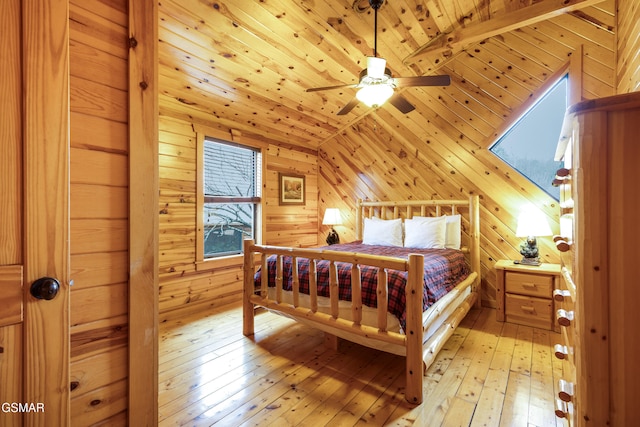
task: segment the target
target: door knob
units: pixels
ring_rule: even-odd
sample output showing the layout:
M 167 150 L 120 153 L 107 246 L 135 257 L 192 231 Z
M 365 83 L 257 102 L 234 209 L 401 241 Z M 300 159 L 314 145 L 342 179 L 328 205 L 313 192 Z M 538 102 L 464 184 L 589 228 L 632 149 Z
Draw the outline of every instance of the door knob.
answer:
M 30 289 L 30 293 L 37 299 L 51 300 L 55 298 L 60 288 L 60 284 L 58 280 L 54 278 L 48 277 L 43 277 L 33 282 Z

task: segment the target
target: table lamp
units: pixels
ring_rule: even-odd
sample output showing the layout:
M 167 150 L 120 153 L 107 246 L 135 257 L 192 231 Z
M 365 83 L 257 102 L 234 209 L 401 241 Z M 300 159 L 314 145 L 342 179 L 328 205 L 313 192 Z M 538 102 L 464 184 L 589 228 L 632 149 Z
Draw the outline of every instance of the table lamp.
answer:
M 515 263 L 527 265 L 539 266 L 541 264 L 539 256 L 539 252 L 536 238 L 543 236 L 551 236 L 552 232 L 543 213 L 536 208 L 522 211 L 518 218 L 516 234 L 516 237 L 525 237 L 526 241 L 520 245 L 520 252 L 524 257 Z
M 334 225 L 338 225 L 342 223 L 340 214 L 339 209 L 335 208 L 326 208 L 322 223 L 324 225 L 329 225 L 332 227 L 326 239 L 326 244 L 331 245 L 336 244 L 340 242 L 338 234 L 333 227 Z

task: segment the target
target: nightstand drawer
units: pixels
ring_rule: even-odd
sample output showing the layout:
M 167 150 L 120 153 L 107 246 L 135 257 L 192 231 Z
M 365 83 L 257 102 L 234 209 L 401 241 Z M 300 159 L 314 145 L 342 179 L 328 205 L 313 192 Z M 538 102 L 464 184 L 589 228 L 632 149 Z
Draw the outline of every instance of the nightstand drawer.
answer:
M 518 294 L 544 298 L 552 298 L 553 277 L 550 275 L 542 275 L 507 271 L 505 276 L 505 289 L 507 293 L 516 293 Z
M 507 321 L 540 328 L 551 329 L 552 323 L 552 300 L 511 294 L 505 294 L 505 312 Z

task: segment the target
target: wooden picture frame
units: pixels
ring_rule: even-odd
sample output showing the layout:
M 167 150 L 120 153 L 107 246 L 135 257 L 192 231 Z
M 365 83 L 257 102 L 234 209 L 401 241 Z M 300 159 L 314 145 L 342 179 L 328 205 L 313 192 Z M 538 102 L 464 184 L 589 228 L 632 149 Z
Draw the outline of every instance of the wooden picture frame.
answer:
M 305 205 L 305 177 L 301 175 L 297 175 L 285 173 L 279 173 L 279 205 Z

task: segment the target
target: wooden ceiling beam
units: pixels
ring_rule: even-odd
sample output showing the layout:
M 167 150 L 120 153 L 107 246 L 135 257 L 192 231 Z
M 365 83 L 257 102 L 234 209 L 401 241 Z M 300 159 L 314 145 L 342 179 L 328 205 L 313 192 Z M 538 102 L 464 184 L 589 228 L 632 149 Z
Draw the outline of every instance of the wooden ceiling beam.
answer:
M 546 0 L 535 4 L 464 28 L 460 28 L 447 33 L 443 33 L 419 48 L 403 60 L 405 65 L 416 64 L 422 58 L 429 57 L 429 59 L 434 60 L 433 56 L 441 56 L 445 59 L 450 57 L 461 51 L 469 45 L 503 33 L 511 31 L 543 21 L 565 13 L 575 11 L 601 2 L 604 0 Z

